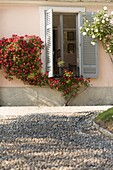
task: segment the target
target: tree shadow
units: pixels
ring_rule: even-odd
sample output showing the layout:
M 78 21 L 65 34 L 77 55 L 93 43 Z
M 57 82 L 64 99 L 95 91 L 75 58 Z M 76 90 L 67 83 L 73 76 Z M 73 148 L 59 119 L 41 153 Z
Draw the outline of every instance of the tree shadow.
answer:
M 35 114 L 23 116 L 12 119 L 8 119 L 4 121 L 0 121 L 1 122 L 0 127 L 0 146 L 1 160 L 0 169 L 10 170 L 11 168 L 23 170 L 29 170 L 27 169 L 34 170 L 55 169 L 59 170 L 61 168 L 65 170 L 81 170 L 94 169 L 98 170 L 106 168 L 107 170 L 111 170 L 109 166 L 113 166 L 112 160 L 113 156 L 113 147 L 112 149 L 113 141 L 108 139 L 101 135 L 96 131 L 93 134 L 92 132 L 86 133 L 82 131 L 83 127 L 78 126 L 80 119 L 79 117 L 71 116 L 60 116 L 51 114 L 51 115 L 43 113 L 45 114 Z M 81 133 L 78 132 L 81 131 Z

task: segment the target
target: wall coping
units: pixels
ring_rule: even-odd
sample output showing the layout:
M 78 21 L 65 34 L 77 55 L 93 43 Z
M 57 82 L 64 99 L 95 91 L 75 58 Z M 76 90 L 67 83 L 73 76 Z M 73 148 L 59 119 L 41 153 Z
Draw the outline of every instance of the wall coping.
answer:
M 98 6 L 96 5 L 101 6 L 103 5 L 107 6 L 111 6 L 113 4 L 113 0 L 64 0 L 66 1 L 62 0 L 55 0 L 57 1 L 50 0 L 46 1 L 48 0 L 0 0 L 0 4 L 3 5 L 13 5 L 18 4 L 33 5 L 37 5 L 42 6 L 40 5 L 47 6 L 51 5 L 58 6 L 74 6 L 72 5 L 77 6 L 87 6 L 85 5 L 92 6 Z M 62 3 L 65 2 L 64 4 Z

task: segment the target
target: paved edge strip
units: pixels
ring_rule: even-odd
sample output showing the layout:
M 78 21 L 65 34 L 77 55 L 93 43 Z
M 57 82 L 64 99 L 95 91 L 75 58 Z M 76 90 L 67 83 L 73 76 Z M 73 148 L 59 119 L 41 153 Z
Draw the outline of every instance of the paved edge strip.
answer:
M 112 138 L 113 140 L 113 133 L 112 133 L 105 129 L 101 127 L 93 121 L 93 126 L 103 134 L 108 137 Z

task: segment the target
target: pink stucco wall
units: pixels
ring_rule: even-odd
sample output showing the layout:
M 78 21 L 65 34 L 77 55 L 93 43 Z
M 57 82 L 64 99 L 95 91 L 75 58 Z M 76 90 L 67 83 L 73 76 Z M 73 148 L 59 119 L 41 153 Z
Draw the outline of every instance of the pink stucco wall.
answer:
M 93 79 L 91 83 L 92 83 L 93 86 L 102 87 L 113 87 L 113 65 L 110 59 L 108 54 L 106 54 L 101 44 L 102 43 L 99 43 L 98 48 L 99 48 L 98 55 L 98 77 L 97 79 Z
M 6 5 L 1 5 L 0 8 L 0 38 L 4 36 L 7 37 L 11 36 L 13 34 L 23 35 L 26 34 L 34 34 L 38 35 L 39 33 L 39 21 L 38 8 L 36 6 L 32 5 Z
M 1 5 L 0 8 L 0 38 L 4 37 L 9 37 L 13 34 L 23 35 L 27 34 L 31 35 L 35 34 L 36 35 L 40 35 L 40 27 L 39 22 L 40 24 L 39 17 L 39 12 L 38 5 L 31 5 L 20 4 L 16 5 Z M 99 74 L 97 79 L 92 79 L 91 82 L 92 86 L 99 87 L 109 87 L 113 86 L 113 65 L 110 60 L 108 55 L 104 51 L 102 46 L 100 42 L 99 44 L 98 61 Z M 4 74 L 3 71 L 0 70 L 0 87 L 21 87 L 25 85 L 19 80 L 15 79 L 13 81 L 9 81 L 4 78 Z M 102 9 L 103 5 L 103 4 L 98 7 L 99 6 L 83 6 L 86 7 L 86 11 L 91 11 L 95 12 L 99 9 Z M 111 6 L 107 7 L 109 8 L 111 12 L 113 9 L 113 7 L 109 7 Z

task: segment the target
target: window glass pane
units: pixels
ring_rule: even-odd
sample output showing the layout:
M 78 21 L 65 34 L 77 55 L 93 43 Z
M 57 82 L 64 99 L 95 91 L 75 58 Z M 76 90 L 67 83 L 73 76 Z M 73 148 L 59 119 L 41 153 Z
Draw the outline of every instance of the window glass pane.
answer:
M 64 59 L 64 65 L 65 67 L 69 67 L 69 70 L 74 71 L 74 70 L 76 67 L 77 62 L 76 61 L 76 18 L 74 13 L 74 15 L 70 14 L 66 15 L 64 15 L 63 18 L 63 37 L 64 47 L 63 45 L 64 49 L 63 47 Z
M 75 53 L 76 47 L 76 31 L 74 30 L 69 31 L 71 30 L 65 30 L 63 31 L 64 45 L 64 52 L 68 51 L 66 52 L 71 53 Z M 72 46 L 70 45 L 68 49 L 68 44 L 74 44 Z
M 59 28 L 60 26 L 60 15 L 56 13 L 54 13 L 53 22 L 53 28 Z
M 75 29 L 76 27 L 76 19 L 75 15 L 64 15 L 63 18 L 63 27 L 66 28 L 71 28 Z
M 54 13 L 53 22 L 53 49 L 54 53 L 53 57 L 54 67 L 54 74 L 57 78 L 57 76 L 62 76 L 64 70 L 73 71 L 77 77 L 78 73 L 77 59 L 76 52 L 76 14 L 66 14 Z
M 64 50 L 63 48 L 64 52 L 64 58 L 65 64 L 63 64 L 67 67 L 69 67 L 69 65 L 74 65 L 75 67 L 76 63 L 76 43 L 75 34 L 76 34 L 75 30 L 71 31 L 73 30 L 69 31 L 71 30 L 64 30 L 63 34 L 64 42 Z
M 59 74 L 58 65 L 58 60 L 59 60 L 61 56 L 60 51 L 61 53 L 60 46 L 60 41 L 61 43 L 60 36 L 61 38 L 60 33 L 60 17 L 59 13 L 54 13 L 53 22 L 53 52 L 54 50 L 53 55 L 53 61 L 54 65 L 53 63 L 54 71 L 54 75 L 58 75 Z

